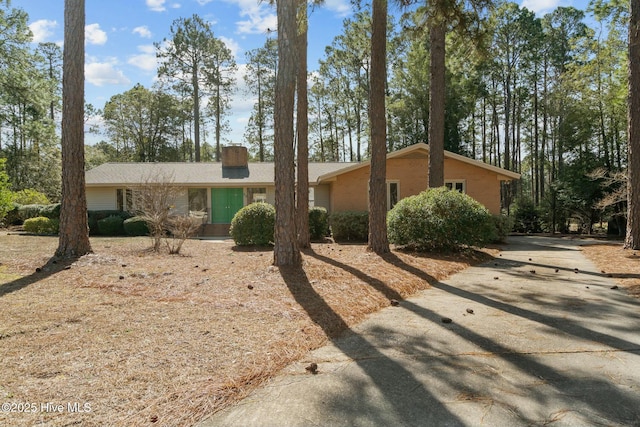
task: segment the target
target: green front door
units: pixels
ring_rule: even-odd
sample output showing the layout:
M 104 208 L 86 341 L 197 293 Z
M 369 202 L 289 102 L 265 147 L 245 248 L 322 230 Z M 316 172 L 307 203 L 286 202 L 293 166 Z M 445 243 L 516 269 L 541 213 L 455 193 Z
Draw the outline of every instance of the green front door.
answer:
M 243 197 L 243 188 L 211 188 L 212 211 L 212 223 L 216 224 L 229 224 L 236 212 L 242 208 L 244 204 Z

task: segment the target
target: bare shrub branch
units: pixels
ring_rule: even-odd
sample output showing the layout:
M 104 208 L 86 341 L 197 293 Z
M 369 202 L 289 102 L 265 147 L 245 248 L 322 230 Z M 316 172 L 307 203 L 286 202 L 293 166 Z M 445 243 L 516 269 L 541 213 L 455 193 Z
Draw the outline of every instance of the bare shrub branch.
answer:
M 175 185 L 173 176 L 157 172 L 151 174 L 138 186 L 132 187 L 133 200 L 135 213 L 139 216 L 147 223 L 150 235 L 153 240 L 153 250 L 157 252 L 160 250 L 162 238 L 165 237 L 169 227 L 169 219 L 172 214 L 171 210 L 176 206 L 174 204 L 180 191 L 179 187 Z
M 168 218 L 167 224 L 171 237 L 166 237 L 165 241 L 167 245 L 170 254 L 179 254 L 185 240 L 195 235 L 201 226 L 202 222 L 202 218 L 183 215 L 173 215 Z
M 609 190 L 602 199 L 596 202 L 595 208 L 602 209 L 627 201 L 627 175 L 626 171 L 609 171 L 603 168 L 598 168 L 586 176 L 593 180 L 601 180 L 601 187 Z

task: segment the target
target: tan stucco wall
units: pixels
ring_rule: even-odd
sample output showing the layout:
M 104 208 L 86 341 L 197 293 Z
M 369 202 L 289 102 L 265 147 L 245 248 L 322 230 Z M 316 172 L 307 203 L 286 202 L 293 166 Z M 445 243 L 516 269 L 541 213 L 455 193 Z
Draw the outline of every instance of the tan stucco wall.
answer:
M 488 170 L 453 159 L 445 159 L 445 180 L 459 180 L 465 182 L 467 194 L 486 206 L 489 211 L 497 215 L 500 211 L 500 183 L 495 173 Z M 331 211 L 364 211 L 368 210 L 368 183 L 370 167 L 366 166 L 338 176 L 331 184 Z M 425 155 L 419 158 L 404 158 L 388 159 L 387 164 L 387 181 L 400 181 L 400 199 L 419 193 L 427 188 L 428 182 L 428 159 Z
M 497 173 L 456 160 L 452 159 L 445 159 L 445 180 L 464 180 L 467 194 L 485 206 L 492 214 L 500 214 L 500 184 Z
M 336 181 L 332 182 L 331 207 L 332 211 L 364 211 L 368 210 L 368 184 L 370 167 L 366 166 L 344 174 L 337 176 Z M 420 193 L 427 187 L 428 177 L 428 158 L 410 158 L 408 159 L 391 159 L 387 161 L 387 181 L 399 181 L 400 198 Z

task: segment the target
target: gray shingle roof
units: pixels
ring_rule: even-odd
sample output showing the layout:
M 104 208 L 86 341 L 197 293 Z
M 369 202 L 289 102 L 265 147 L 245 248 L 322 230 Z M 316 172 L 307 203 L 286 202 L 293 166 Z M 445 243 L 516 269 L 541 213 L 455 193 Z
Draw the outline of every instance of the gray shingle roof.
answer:
M 152 181 L 158 177 L 172 181 L 176 184 L 182 184 L 192 186 L 200 185 L 205 186 L 225 186 L 274 185 L 274 163 L 250 163 L 246 169 L 222 168 L 221 163 L 105 163 L 86 172 L 86 186 L 120 186 L 135 185 L 145 182 Z M 319 176 L 334 172 L 354 165 L 354 163 L 309 163 L 309 183 L 316 183 Z

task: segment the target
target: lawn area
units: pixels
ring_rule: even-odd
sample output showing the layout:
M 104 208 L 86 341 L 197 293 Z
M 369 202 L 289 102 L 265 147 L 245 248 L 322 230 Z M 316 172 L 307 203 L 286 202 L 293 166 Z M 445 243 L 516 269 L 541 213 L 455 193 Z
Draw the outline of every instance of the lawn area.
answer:
M 397 251 L 383 258 L 367 252 L 364 245 L 315 244 L 303 256 L 303 268 L 278 269 L 272 266 L 272 250 L 239 250 L 227 241 L 186 241 L 182 256 L 149 253 L 149 238 L 92 238 L 93 253 L 69 264 L 52 258 L 58 238 L 0 234 L 0 392 L 0 403 L 9 403 L 0 413 L 0 426 L 67 426 L 189 426 L 241 398 L 290 362 L 296 361 L 369 314 L 389 305 L 392 299 L 400 299 L 429 286 L 429 281 L 442 279 L 472 264 L 489 259 L 495 250 L 447 256 L 414 254 Z

